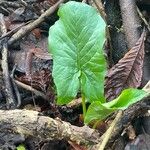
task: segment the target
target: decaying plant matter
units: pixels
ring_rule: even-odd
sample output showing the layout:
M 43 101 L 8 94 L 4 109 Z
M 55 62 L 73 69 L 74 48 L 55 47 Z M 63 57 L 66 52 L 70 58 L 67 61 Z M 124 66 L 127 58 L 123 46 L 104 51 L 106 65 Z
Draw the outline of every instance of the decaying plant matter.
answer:
M 83 150 L 93 150 L 114 149 L 116 144 L 120 150 L 125 148 L 127 142 L 124 135 L 129 124 L 131 125 L 136 134 L 136 128 L 144 130 L 144 124 L 142 128 L 136 124 L 143 115 L 147 114 L 149 109 L 149 95 L 150 91 L 149 80 L 149 50 L 150 46 L 149 37 L 149 31 L 150 13 L 147 7 L 150 3 L 144 0 L 139 1 L 121 0 L 107 0 L 103 1 L 93 0 L 80 0 L 69 2 L 66 0 L 35 0 L 21 1 L 17 0 L 11 1 L 2 0 L 0 3 L 0 49 L 1 53 L 0 70 L 1 83 L 0 88 L 0 110 L 0 130 L 0 148 L 13 149 L 36 149 L 38 144 L 38 149 L 48 150 L 50 144 L 59 145 L 64 144 L 68 149 Z M 119 147 L 115 141 L 121 138 L 124 140 L 123 148 Z M 10 137 L 14 134 L 18 139 Z M 33 140 L 27 142 L 30 137 Z M 58 140 L 63 143 L 57 144 Z M 142 89 L 146 82 L 148 84 Z M 38 138 L 39 142 L 35 143 Z M 108 68 L 106 64 L 110 64 Z M 130 147 L 130 142 L 127 146 Z
M 107 74 L 106 79 L 106 83 L 105 87 L 106 97 L 108 100 L 112 100 L 114 98 L 118 95 L 119 95 L 122 90 L 127 88 L 128 87 L 138 88 L 140 86 L 143 72 L 144 53 L 144 48 L 145 34 L 146 34 L 144 30 L 143 32 L 140 39 L 139 39 L 134 47 L 126 53 L 124 57 L 115 65 L 111 68 Z

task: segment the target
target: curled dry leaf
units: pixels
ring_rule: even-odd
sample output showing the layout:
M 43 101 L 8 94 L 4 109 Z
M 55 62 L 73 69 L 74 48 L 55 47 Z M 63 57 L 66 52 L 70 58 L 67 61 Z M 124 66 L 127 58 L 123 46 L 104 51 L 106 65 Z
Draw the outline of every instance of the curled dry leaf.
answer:
M 110 69 L 106 77 L 105 90 L 105 95 L 107 99 L 107 100 L 111 100 L 115 98 L 120 94 L 122 90 L 130 87 L 135 88 L 139 87 L 141 83 L 141 80 L 143 72 L 142 67 L 143 67 L 144 55 L 144 44 L 145 36 L 145 32 L 144 30 L 141 36 L 134 47 L 130 50 L 125 55 L 119 62 Z

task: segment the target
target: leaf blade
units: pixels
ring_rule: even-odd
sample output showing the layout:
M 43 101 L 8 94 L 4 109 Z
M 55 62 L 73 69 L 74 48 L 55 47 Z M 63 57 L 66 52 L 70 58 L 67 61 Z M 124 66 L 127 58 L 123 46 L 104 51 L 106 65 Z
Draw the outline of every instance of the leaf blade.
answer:
M 150 94 L 148 93 L 143 90 L 136 89 L 130 88 L 128 89 L 123 90 L 121 94 L 115 99 L 107 103 L 104 104 L 106 104 L 105 106 L 109 107 L 123 110 L 128 108 L 131 105 L 143 99 L 143 98 L 148 96 Z
M 60 7 L 58 14 L 60 18 L 55 24 L 54 26 L 50 28 L 49 32 L 49 36 L 48 40 L 50 52 L 52 53 L 53 57 L 53 70 L 52 74 L 57 88 L 58 98 L 58 104 L 65 104 L 71 101 L 76 95 L 79 89 L 81 88 L 83 93 L 87 99 L 91 101 L 101 99 L 104 103 L 104 95 L 103 97 L 104 89 L 104 78 L 106 70 L 106 62 L 103 53 L 103 45 L 105 41 L 105 23 L 96 10 L 90 6 L 85 4 L 71 1 L 67 3 Z
M 118 109 L 114 108 L 109 108 L 105 106 L 98 101 L 93 102 L 91 105 L 90 105 L 88 109 L 85 117 L 84 122 L 87 124 L 94 120 L 101 120 L 105 119 L 105 118 L 116 110 Z
M 88 109 L 85 117 L 84 122 L 87 124 L 94 120 L 102 120 L 104 119 L 112 113 L 116 111 L 117 110 L 124 110 L 128 108 L 131 105 L 141 100 L 149 95 L 150 94 L 142 90 L 135 89 L 129 88 L 131 89 L 126 89 L 123 91 L 122 92 L 119 97 L 109 102 L 101 104 L 99 101 L 96 101 L 91 104 Z

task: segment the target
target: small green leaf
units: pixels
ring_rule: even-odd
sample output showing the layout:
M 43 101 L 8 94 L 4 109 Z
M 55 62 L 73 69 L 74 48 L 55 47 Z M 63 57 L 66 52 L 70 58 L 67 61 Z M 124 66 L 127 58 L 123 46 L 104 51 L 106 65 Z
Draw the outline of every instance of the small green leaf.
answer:
M 19 144 L 21 145 L 17 146 L 17 150 L 26 150 L 25 146 L 23 144 Z
M 148 93 L 142 90 L 130 88 L 131 89 L 127 89 L 123 90 L 119 97 L 109 102 L 104 104 L 106 107 L 117 108 L 117 109 L 121 109 L 123 110 L 127 108 L 131 105 L 139 101 L 145 97 L 148 96 Z
M 149 93 L 145 92 L 146 91 L 131 88 L 129 89 L 127 89 L 122 92 L 119 97 L 109 102 L 101 104 L 99 101 L 93 102 L 89 107 L 86 114 L 84 122 L 87 124 L 94 120 L 102 120 L 104 119 L 113 112 L 117 110 L 122 110 L 126 109 L 131 105 L 141 100 L 149 95 Z
M 49 49 L 53 56 L 53 70 L 52 74 L 56 85 L 58 97 L 57 104 L 65 104 L 71 101 L 76 96 L 78 91 L 81 90 L 87 99 L 91 101 L 101 100 L 101 102 L 106 102 L 103 95 L 104 91 L 104 80 L 106 69 L 106 63 L 103 52 L 103 47 L 105 40 L 105 29 L 106 25 L 104 21 L 95 8 L 92 7 L 86 4 L 73 1 L 67 3 L 62 5 L 59 9 L 58 14 L 60 18 L 49 30 L 49 35 L 48 39 Z
M 113 108 L 110 108 L 106 107 L 98 101 L 96 101 L 92 103 L 89 107 L 86 114 L 84 121 L 84 123 L 88 124 L 89 123 L 94 120 L 102 120 L 104 119 L 109 115 L 117 109 Z

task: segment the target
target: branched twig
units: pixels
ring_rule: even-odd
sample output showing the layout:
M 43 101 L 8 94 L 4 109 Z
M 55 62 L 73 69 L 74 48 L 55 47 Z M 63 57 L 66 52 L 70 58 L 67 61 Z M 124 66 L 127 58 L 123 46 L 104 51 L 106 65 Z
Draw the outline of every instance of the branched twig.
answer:
M 24 36 L 38 26 L 45 20 L 45 18 L 49 17 L 52 13 L 54 13 L 56 9 L 57 9 L 60 4 L 64 2 L 64 0 L 59 0 L 58 2 L 51 7 L 36 20 L 34 22 L 30 23 L 27 25 L 23 27 L 17 32 L 9 39 L 8 44 L 9 45 L 13 44 L 13 43 Z

